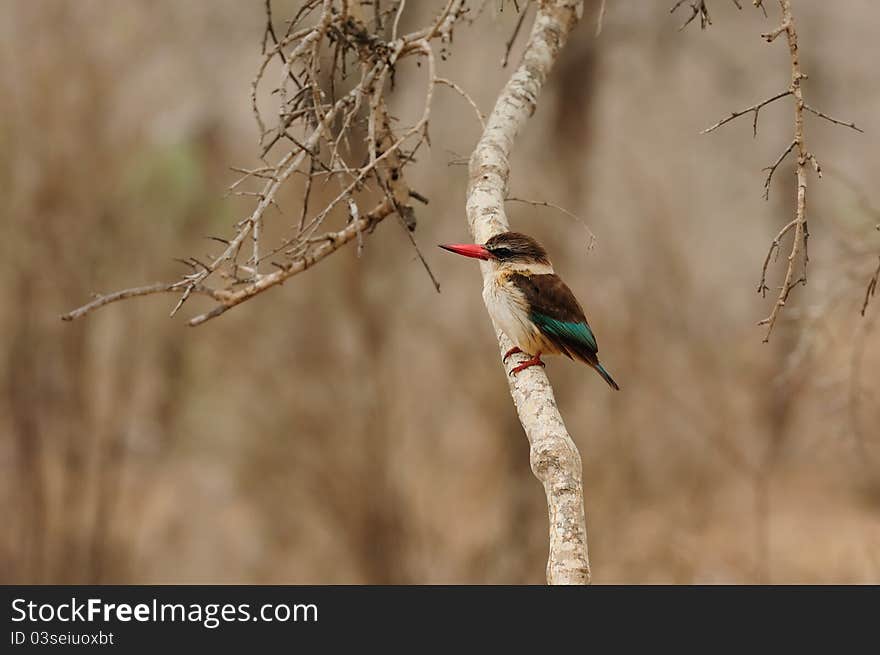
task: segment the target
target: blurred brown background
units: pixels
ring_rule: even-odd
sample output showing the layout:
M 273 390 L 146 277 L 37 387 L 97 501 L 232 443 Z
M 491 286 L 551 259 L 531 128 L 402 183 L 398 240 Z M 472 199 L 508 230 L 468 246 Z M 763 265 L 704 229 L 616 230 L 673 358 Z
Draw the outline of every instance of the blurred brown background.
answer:
M 243 199 L 222 199 L 234 166 L 253 163 L 257 136 L 247 102 L 265 20 L 261 3 L 3 0 L 0 24 L 0 180 L 4 191 L 0 271 L 0 579 L 5 583 L 540 583 L 544 579 L 547 516 L 543 491 L 528 469 L 528 447 L 510 401 L 473 264 L 433 249 L 433 243 L 465 240 L 465 167 L 449 163 L 468 155 L 479 133 L 470 108 L 448 89 L 438 89 L 431 127 L 432 147 L 409 172 L 411 185 L 432 200 L 419 214 L 418 239 L 443 288 L 437 296 L 396 221 L 379 225 L 360 260 L 349 247 L 302 276 L 196 330 L 166 316 L 175 299 L 155 296 L 111 306 L 70 325 L 57 315 L 87 300 L 90 293 L 177 277 L 176 257 L 202 254 L 249 207 Z M 768 203 L 761 198 L 762 172 L 791 139 L 791 104 L 785 100 L 763 110 L 756 140 L 747 116 L 706 137 L 700 129 L 787 86 L 790 71 L 784 45 L 759 39 L 776 19 L 722 0 L 711 3 L 714 26 L 676 32 L 685 15 L 668 16 L 670 2 L 609 2 L 603 33 L 595 40 L 590 6 L 519 145 L 513 164 L 512 196 L 556 202 L 585 218 L 599 240 L 588 254 L 584 229 L 554 210 L 510 204 L 511 224 L 542 239 L 592 320 L 606 365 L 624 389 L 615 394 L 589 369 L 555 358 L 547 365 L 563 415 L 582 453 L 591 557 L 597 583 L 880 582 L 880 330 L 871 330 L 880 301 L 858 316 L 865 287 L 879 254 L 880 82 L 876 73 L 880 6 L 868 0 L 794 2 L 810 104 L 865 127 L 865 136 L 808 116 L 806 140 L 827 171 L 809 186 L 811 280 L 796 291 L 769 345 L 756 324 L 770 309 L 754 292 L 769 242 L 793 212 L 792 160 L 778 171 Z M 517 17 L 490 7 L 472 27 L 459 27 L 442 75 L 458 81 L 487 113 L 511 69 L 498 64 Z M 403 24 L 417 27 L 436 3 L 420 2 L 407 9 Z M 419 101 L 423 87 L 398 86 L 400 113 Z M 280 21 L 297 3 L 275 2 Z

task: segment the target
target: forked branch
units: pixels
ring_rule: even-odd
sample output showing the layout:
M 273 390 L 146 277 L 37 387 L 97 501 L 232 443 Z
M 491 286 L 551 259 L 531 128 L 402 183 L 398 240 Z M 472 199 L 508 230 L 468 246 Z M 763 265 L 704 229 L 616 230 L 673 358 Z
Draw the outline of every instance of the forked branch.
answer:
M 229 193 L 254 198 L 255 206 L 251 214 L 237 223 L 229 237 L 212 237 L 222 248 L 203 261 L 189 258 L 190 271 L 174 282 L 139 287 L 105 295 L 62 317 L 69 321 L 115 301 L 155 293 L 179 293 L 172 317 L 192 295 L 206 295 L 219 303 L 212 310 L 189 319 L 189 325 L 199 325 L 302 272 L 351 241 L 357 241 L 359 253 L 367 235 L 386 217 L 395 213 L 408 233 L 415 229 L 416 219 L 410 200 L 421 195 L 409 189 L 404 172 L 417 150 L 426 142 L 435 85 L 447 84 L 475 105 L 458 85 L 436 76 L 434 42 L 450 43 L 454 27 L 466 14 L 465 0 L 446 0 L 429 23 L 420 29 L 398 36 L 400 20 L 407 7 L 405 1 L 389 2 L 383 10 L 378 4 L 368 19 L 360 3 L 350 0 L 304 0 L 284 30 L 276 29 L 270 0 L 265 0 L 266 24 L 263 42 L 263 55 L 251 86 L 251 105 L 258 131 L 259 165 L 234 168 L 241 176 L 230 186 Z M 424 97 L 420 115 L 408 129 L 397 128 L 389 116 L 386 102 L 397 67 L 407 58 L 424 64 Z M 277 208 L 281 190 L 297 178 L 305 179 L 296 223 L 269 231 L 263 224 L 281 219 L 267 210 Z M 261 109 L 262 93 L 276 103 L 274 124 Z M 329 201 L 314 207 L 315 188 L 335 189 Z M 266 234 L 280 234 L 276 241 L 268 242 Z M 208 288 L 214 279 L 221 288 Z M 278 75 L 272 84 L 269 80 L 271 73 Z
M 739 111 L 734 112 L 702 132 L 707 134 L 741 116 L 752 113 L 752 134 L 756 137 L 759 112 L 764 107 L 780 99 L 791 96 L 794 101 L 794 129 L 793 138 L 774 163 L 764 169 L 767 173 L 764 182 L 764 198 L 768 199 L 774 173 L 790 154 L 795 155 L 797 183 L 795 213 L 794 219 L 787 223 L 772 241 L 763 265 L 758 290 L 764 297 L 769 288 L 766 282 L 770 263 L 775 260 L 781 247 L 782 239 L 791 233 L 791 245 L 787 259 L 784 277 L 769 315 L 758 324 L 766 327 L 764 342 L 768 341 L 776 323 L 793 289 L 798 285 L 807 283 L 808 249 L 809 232 L 807 223 L 806 198 L 808 165 L 821 179 L 822 171 L 817 158 L 806 146 L 804 135 L 804 110 L 810 112 L 834 124 L 844 126 L 862 132 L 854 123 L 836 119 L 806 104 L 803 97 L 802 82 L 806 77 L 801 68 L 798 47 L 798 36 L 789 0 L 778 0 L 781 12 L 781 22 L 775 29 L 761 35 L 768 43 L 785 34 L 789 52 L 791 80 L 788 88 L 758 103 Z M 752 0 L 755 6 L 764 9 L 761 0 Z M 801 273 L 795 273 L 800 262 Z
M 699 15 L 701 30 L 712 24 L 706 0 L 696 0 L 689 3 L 691 13 L 681 26 L 677 29 L 681 31 L 683 30 Z M 686 0 L 677 0 L 670 10 L 670 13 L 674 13 L 684 4 Z M 732 0 L 733 4 L 741 11 L 742 7 L 739 0 Z

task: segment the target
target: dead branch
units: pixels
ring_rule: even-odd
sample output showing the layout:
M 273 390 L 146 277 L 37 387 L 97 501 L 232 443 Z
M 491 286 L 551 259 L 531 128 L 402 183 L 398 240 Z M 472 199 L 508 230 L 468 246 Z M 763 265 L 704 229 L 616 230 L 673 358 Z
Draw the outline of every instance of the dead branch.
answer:
M 791 65 L 791 85 L 790 89 L 795 99 L 793 146 L 797 149 L 797 189 L 794 234 L 782 286 L 769 316 L 758 324 L 767 326 L 764 341 L 768 341 L 779 315 L 794 287 L 800 283 L 807 285 L 807 241 L 808 237 L 806 211 L 807 161 L 815 161 L 805 146 L 803 128 L 803 111 L 804 103 L 801 82 L 805 77 L 800 68 L 797 34 L 789 0 L 779 0 L 783 20 L 777 29 L 763 37 L 770 43 L 780 34 L 785 31 L 789 49 Z M 795 279 L 794 272 L 799 254 L 803 259 L 803 275 Z M 769 196 L 769 181 L 777 161 L 768 176 L 766 192 Z
M 702 132 L 706 134 L 745 114 L 753 113 L 753 136 L 756 136 L 759 111 L 764 107 L 780 99 L 790 96 L 794 98 L 794 134 L 790 143 L 773 164 L 763 169 L 767 174 L 764 181 L 764 198 L 768 199 L 773 175 L 789 154 L 795 153 L 797 184 L 795 218 L 783 227 L 772 242 L 763 266 L 758 291 L 764 296 L 769 289 L 766 282 L 768 266 L 778 253 L 781 245 L 781 239 L 789 233 L 793 232 L 791 248 L 788 255 L 784 278 L 769 316 L 758 323 L 767 327 L 763 341 L 768 341 L 779 316 L 793 289 L 798 285 L 807 283 L 808 245 L 809 235 L 806 210 L 807 166 L 811 166 L 820 179 L 823 172 L 815 155 L 807 149 L 804 137 L 804 109 L 832 123 L 861 131 L 855 124 L 834 118 L 806 104 L 803 96 L 802 81 L 806 76 L 801 69 L 798 46 L 798 36 L 793 17 L 790 0 L 778 0 L 781 12 L 781 22 L 775 29 L 761 35 L 769 44 L 785 33 L 789 52 L 791 75 L 791 81 L 788 88 L 756 104 L 731 114 Z M 796 276 L 795 271 L 798 261 L 802 261 L 802 273 Z M 764 10 L 761 0 L 753 0 L 754 5 Z M 673 11 L 683 3 L 679 2 L 673 7 Z M 701 11 L 705 9 L 700 1 Z
M 112 303 L 130 298 L 161 293 L 180 293 L 181 282 L 159 283 L 126 289 L 105 295 L 95 294 L 94 300 L 76 309 L 61 315 L 61 321 L 72 321 L 106 305 Z M 225 292 L 200 285 L 196 285 L 191 293 L 208 296 L 221 302 L 225 297 Z
M 263 38 L 263 55 L 251 84 L 250 101 L 257 129 L 259 165 L 233 168 L 241 176 L 230 185 L 228 194 L 254 198 L 255 207 L 249 216 L 237 222 L 231 235 L 214 239 L 224 247 L 175 282 L 119 292 L 64 315 L 70 321 L 109 303 L 136 296 L 177 291 L 180 295 L 171 313 L 172 317 L 194 293 L 204 295 L 211 278 L 223 279 L 225 286 L 207 294 L 219 303 L 216 307 L 187 321 L 194 327 L 307 269 L 354 239 L 360 253 L 365 237 L 388 215 L 395 213 L 408 233 L 417 227 L 404 171 L 421 145 L 428 142 L 428 130 L 435 85 L 446 84 L 463 96 L 483 119 L 473 100 L 457 84 L 436 76 L 434 42 L 438 40 L 446 47 L 458 22 L 466 15 L 465 0 L 445 0 L 439 13 L 427 25 L 408 34 L 399 34 L 400 20 L 407 3 L 402 0 L 376 11 L 369 25 L 360 4 L 349 0 L 304 0 L 283 32 L 275 28 L 271 0 L 265 0 L 266 25 Z M 393 127 L 385 103 L 397 68 L 407 58 L 425 64 L 425 94 L 420 116 L 408 130 Z M 266 211 L 278 205 L 280 193 L 296 175 L 305 178 L 297 222 L 273 244 L 264 236 L 280 232 L 263 228 L 270 220 L 280 220 Z M 323 190 L 337 184 L 339 191 L 331 200 L 313 208 L 319 176 Z M 266 94 L 275 104 L 274 121 L 260 108 Z M 381 24 L 391 24 L 391 39 L 385 41 Z M 367 141 L 366 157 L 351 145 Z M 327 222 L 346 221 L 327 231 Z M 440 287 L 429 270 L 433 285 Z M 270 262 L 276 270 L 265 271 Z
M 299 254 L 293 261 L 282 263 L 274 262 L 278 270 L 261 276 L 254 281 L 233 292 L 226 292 L 219 299 L 222 303 L 210 311 L 196 316 L 188 321 L 189 326 L 197 326 L 248 300 L 272 287 L 280 284 L 291 277 L 306 270 L 371 228 L 394 211 L 392 204 L 384 199 L 374 210 L 337 232 L 332 232 L 310 238 L 306 244 L 307 252 Z

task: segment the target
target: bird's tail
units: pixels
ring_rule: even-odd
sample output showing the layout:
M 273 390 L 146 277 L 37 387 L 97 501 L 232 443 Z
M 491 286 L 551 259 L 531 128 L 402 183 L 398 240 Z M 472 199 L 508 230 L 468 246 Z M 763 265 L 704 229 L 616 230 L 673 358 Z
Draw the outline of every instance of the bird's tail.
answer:
M 604 367 L 597 361 L 594 366 L 595 370 L 599 373 L 612 389 L 616 390 L 620 390 L 621 389 Z

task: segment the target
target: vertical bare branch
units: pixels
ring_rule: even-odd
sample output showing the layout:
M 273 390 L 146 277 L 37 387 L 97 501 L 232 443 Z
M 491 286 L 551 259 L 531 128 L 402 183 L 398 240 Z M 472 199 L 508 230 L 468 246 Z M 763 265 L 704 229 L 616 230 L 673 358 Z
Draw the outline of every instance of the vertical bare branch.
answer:
M 790 55 L 791 69 L 791 80 L 790 91 L 794 98 L 794 136 L 792 144 L 797 158 L 796 168 L 797 182 L 796 204 L 794 224 L 794 233 L 783 282 L 769 316 L 758 324 L 767 326 L 764 342 L 768 341 L 780 313 L 794 287 L 800 284 L 806 285 L 808 257 L 807 244 L 809 235 L 807 225 L 806 207 L 807 167 L 808 163 L 812 163 L 817 173 L 821 178 L 821 170 L 815 157 L 807 150 L 804 139 L 804 102 L 801 82 L 805 77 L 801 70 L 798 46 L 798 37 L 791 11 L 790 0 L 779 0 L 783 20 L 778 28 L 762 36 L 770 43 L 782 33 L 785 33 Z M 793 147 L 789 147 L 771 168 L 765 186 L 769 194 L 770 178 L 775 168 Z M 796 277 L 795 268 L 800 257 L 803 262 L 802 274 Z
M 789 251 L 784 277 L 773 306 L 768 317 L 760 321 L 759 325 L 766 326 L 764 342 L 768 341 L 781 312 L 794 288 L 807 283 L 807 270 L 809 261 L 808 248 L 809 237 L 806 198 L 808 165 L 821 178 L 822 170 L 815 155 L 807 149 L 804 136 L 804 110 L 808 111 L 832 123 L 863 132 L 854 123 L 834 118 L 806 104 L 803 97 L 802 80 L 807 78 L 801 68 L 799 53 L 798 36 L 793 17 L 790 0 L 778 0 L 781 12 L 781 22 L 777 27 L 761 36 L 769 43 L 775 41 L 780 35 L 785 34 L 789 52 L 791 80 L 788 88 L 764 100 L 742 110 L 734 112 L 702 132 L 708 133 L 745 114 L 753 113 L 753 136 L 756 136 L 759 111 L 764 107 L 780 99 L 790 96 L 794 99 L 794 129 L 793 138 L 772 165 L 765 168 L 764 197 L 768 199 L 773 175 L 788 155 L 793 153 L 796 159 L 796 170 L 797 184 L 795 217 L 782 228 L 772 242 L 764 261 L 758 292 L 763 295 L 770 290 L 766 283 L 769 266 L 779 253 L 782 239 L 792 232 L 792 243 Z M 761 0 L 753 0 L 754 5 L 764 10 Z M 696 15 L 698 9 L 695 2 L 692 6 Z M 700 11 L 705 10 L 705 5 L 701 2 Z M 672 11 L 683 3 L 677 2 Z M 800 262 L 800 273 L 796 272 Z
M 509 156 L 517 136 L 533 112 L 544 83 L 572 29 L 582 15 L 582 2 L 575 0 L 542 0 L 521 63 L 502 91 L 488 120 L 486 128 L 470 159 L 467 198 L 467 215 L 471 231 L 477 242 L 484 242 L 493 235 L 509 229 L 504 207 L 510 171 Z M 589 584 L 590 576 L 582 483 L 582 467 L 580 455 L 565 426 L 548 379 L 541 367 L 531 367 L 515 377 L 507 376 L 512 397 L 530 445 L 531 466 L 535 476 L 543 483 L 548 502 L 550 544 L 546 578 L 550 584 Z M 513 346 L 502 331 L 495 326 L 501 354 Z M 485 280 L 490 271 L 484 264 L 481 269 Z

